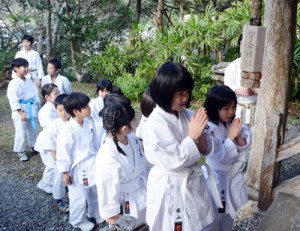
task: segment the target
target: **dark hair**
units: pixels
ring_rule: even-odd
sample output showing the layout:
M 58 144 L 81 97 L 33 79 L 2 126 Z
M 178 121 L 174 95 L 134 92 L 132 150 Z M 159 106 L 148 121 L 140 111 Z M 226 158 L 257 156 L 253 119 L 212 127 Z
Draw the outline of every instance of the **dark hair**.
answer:
M 29 65 L 28 61 L 26 59 L 22 58 L 17 58 L 15 59 L 11 62 L 11 64 L 12 70 L 15 71 L 14 68 L 16 67 L 18 68 L 22 66 L 24 67 L 28 67 Z
M 113 84 L 112 83 L 109 79 L 105 78 L 101 78 L 103 79 L 98 80 L 97 84 L 96 93 L 98 95 L 99 90 L 103 90 L 105 89 L 110 92 L 112 91 Z
M 41 104 L 42 107 L 46 102 L 46 98 L 44 97 L 49 96 L 50 96 L 50 95 L 55 88 L 58 88 L 57 85 L 56 85 L 52 83 L 47 83 L 49 84 L 45 84 L 42 88 L 41 93 L 42 97 Z
M 243 39 L 243 34 L 241 34 L 238 39 L 238 46 L 240 47 L 241 42 Z
M 53 58 L 49 60 L 48 63 L 48 64 L 52 64 L 55 68 L 56 69 L 60 69 L 62 66 L 61 62 L 57 59 L 55 58 Z
M 154 76 L 150 84 L 150 93 L 152 98 L 154 102 L 167 112 L 172 114 L 172 101 L 174 96 L 176 92 L 181 91 L 190 90 L 189 98 L 185 106 L 189 107 L 191 99 L 191 92 L 194 86 L 194 82 L 191 76 L 187 70 L 182 64 L 174 62 L 166 62 L 159 67 Z
M 69 94 L 61 94 L 57 96 L 54 102 L 54 104 L 56 109 L 58 105 L 63 105 L 63 103 L 65 99 L 68 95 Z
M 32 36 L 28 35 L 23 35 L 23 37 L 21 39 L 22 43 L 25 39 L 26 40 L 30 41 L 31 45 L 33 44 L 34 40 Z
M 78 110 L 80 111 L 87 106 L 88 106 L 90 100 L 88 96 L 82 93 L 78 92 L 71 92 L 73 93 L 69 94 L 63 102 L 64 107 L 68 114 L 69 114 L 73 117 L 75 117 L 73 110 Z
M 103 126 L 107 133 L 111 133 L 113 137 L 113 140 L 117 148 L 118 152 L 124 155 L 126 155 L 126 154 L 120 147 L 118 143 L 117 134 L 118 130 L 123 126 L 128 126 L 131 128 L 130 124 L 133 119 L 134 119 L 135 115 L 134 109 L 129 105 L 127 104 L 115 103 L 106 108 L 104 113 L 103 120 Z
M 111 92 L 112 93 L 119 94 L 120 95 L 124 95 L 121 89 L 122 88 L 117 87 L 119 86 L 113 85 Z
M 206 97 L 206 99 L 204 105 L 205 109 L 206 109 L 209 120 L 218 125 L 220 119 L 219 116 L 219 112 L 217 112 L 223 108 L 223 107 L 233 103 L 237 104 L 237 99 L 235 94 L 234 91 L 227 86 L 225 85 L 216 85 L 212 87 L 211 87 Z
M 144 92 L 141 100 L 140 107 L 141 111 L 143 115 L 143 116 L 148 117 L 152 112 L 156 105 L 152 98 L 150 94 L 150 88 L 147 88 Z
M 104 101 L 104 106 L 102 110 L 99 112 L 99 116 L 103 118 L 104 113 L 106 108 L 112 105 L 113 104 L 118 103 L 131 105 L 131 101 L 126 97 L 124 95 L 120 95 L 115 93 L 110 93 L 104 98 L 103 103 Z

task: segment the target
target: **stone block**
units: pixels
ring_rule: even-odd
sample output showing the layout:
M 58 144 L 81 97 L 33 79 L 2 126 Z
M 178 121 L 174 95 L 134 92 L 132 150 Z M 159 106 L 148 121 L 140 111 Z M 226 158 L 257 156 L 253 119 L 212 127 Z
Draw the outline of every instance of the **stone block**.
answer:
M 97 230 L 100 231 L 149 231 L 149 228 L 147 224 L 143 222 L 142 222 L 135 218 L 131 216 L 122 216 L 112 225 L 109 228 L 108 226 Z
M 251 26 L 245 25 L 243 31 L 243 36 L 241 54 L 241 70 L 247 72 L 261 72 L 262 70 L 263 60 L 264 50 L 266 27 L 255 26 Z
M 275 200 L 272 203 L 270 207 L 267 211 L 259 226 L 257 231 L 300 231 L 300 198 L 292 195 L 283 193 L 279 193 Z
M 241 86 L 245 88 L 253 88 L 253 89 L 261 87 L 260 86 L 260 81 L 257 81 L 255 80 L 242 78 L 241 81 Z

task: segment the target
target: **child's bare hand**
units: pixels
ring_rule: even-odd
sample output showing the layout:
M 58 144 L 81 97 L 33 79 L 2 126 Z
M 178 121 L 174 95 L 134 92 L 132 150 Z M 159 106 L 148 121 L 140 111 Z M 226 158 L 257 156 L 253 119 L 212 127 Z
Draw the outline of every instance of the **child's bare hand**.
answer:
M 230 124 L 229 128 L 229 132 L 228 137 L 232 140 L 236 139 L 240 134 L 241 133 L 242 123 L 240 119 L 239 118 L 235 118 L 237 119 L 234 119 L 232 123 Z
M 201 109 L 197 111 L 195 115 L 193 115 L 189 124 L 189 138 L 190 136 L 193 140 L 197 140 L 200 137 L 203 132 L 208 121 L 208 116 L 207 118 L 206 110 L 205 109 Z
M 19 114 L 21 118 L 22 121 L 27 121 L 28 119 L 27 115 L 25 113 L 21 111 L 20 110 Z
M 71 185 L 72 183 L 71 179 L 68 172 L 64 172 L 66 173 L 63 173 L 63 181 L 65 185 Z

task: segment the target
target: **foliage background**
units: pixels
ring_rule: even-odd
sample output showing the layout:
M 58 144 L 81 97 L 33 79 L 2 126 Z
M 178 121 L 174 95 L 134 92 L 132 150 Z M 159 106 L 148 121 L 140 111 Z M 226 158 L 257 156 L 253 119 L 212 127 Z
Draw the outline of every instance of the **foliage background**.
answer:
M 170 60 L 183 63 L 195 78 L 195 88 L 193 94 L 196 99 L 202 101 L 207 91 L 214 83 L 210 77 L 212 65 L 222 61 L 231 61 L 240 56 L 237 40 L 243 29 L 243 25 L 249 24 L 250 19 L 251 1 L 223 0 L 165 0 L 164 15 L 164 25 L 162 30 L 158 30 L 153 22 L 156 15 L 157 1 L 149 0 L 141 1 L 141 12 L 138 23 L 134 20 L 138 12 L 136 6 L 137 0 L 114 0 L 110 1 L 50 0 L 44 1 L 30 0 L 1 1 L 0 14 L 0 79 L 19 48 L 20 39 L 23 34 L 32 34 L 37 40 L 34 47 L 42 56 L 45 64 L 50 55 L 60 58 L 64 64 L 61 72 L 72 80 L 94 83 L 100 78 L 105 77 L 109 78 L 120 87 L 131 100 L 138 101 L 159 65 L 166 61 Z M 298 3 L 297 20 L 297 33 L 290 95 L 292 99 L 300 97 L 299 80 L 300 42 L 300 6 Z M 51 27 L 47 27 L 47 22 L 51 23 Z

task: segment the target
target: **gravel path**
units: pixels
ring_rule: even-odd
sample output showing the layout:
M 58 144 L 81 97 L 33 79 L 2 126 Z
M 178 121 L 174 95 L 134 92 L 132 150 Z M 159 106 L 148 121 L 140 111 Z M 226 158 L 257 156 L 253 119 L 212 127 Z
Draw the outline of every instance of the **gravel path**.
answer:
M 13 125 L 10 116 L 10 111 L 6 97 L 6 89 L 0 89 L 0 106 L 1 110 L 0 115 L 0 189 L 0 231 L 16 231 L 33 230 L 38 231 L 53 230 L 57 231 L 64 230 L 68 231 L 75 230 L 68 222 L 68 214 L 61 213 L 53 206 L 52 196 L 41 191 L 36 186 L 42 174 L 44 168 L 39 155 L 31 155 L 29 161 L 24 163 L 20 162 L 15 154 L 11 152 L 13 145 Z M 255 230 L 261 219 L 257 216 L 247 217 L 238 212 L 238 216 L 235 221 L 233 231 Z M 298 155 L 285 163 L 282 169 L 282 176 L 281 180 L 292 177 L 291 175 L 300 175 L 300 165 L 296 164 L 300 161 Z M 287 140 L 300 133 L 300 123 L 287 126 Z

